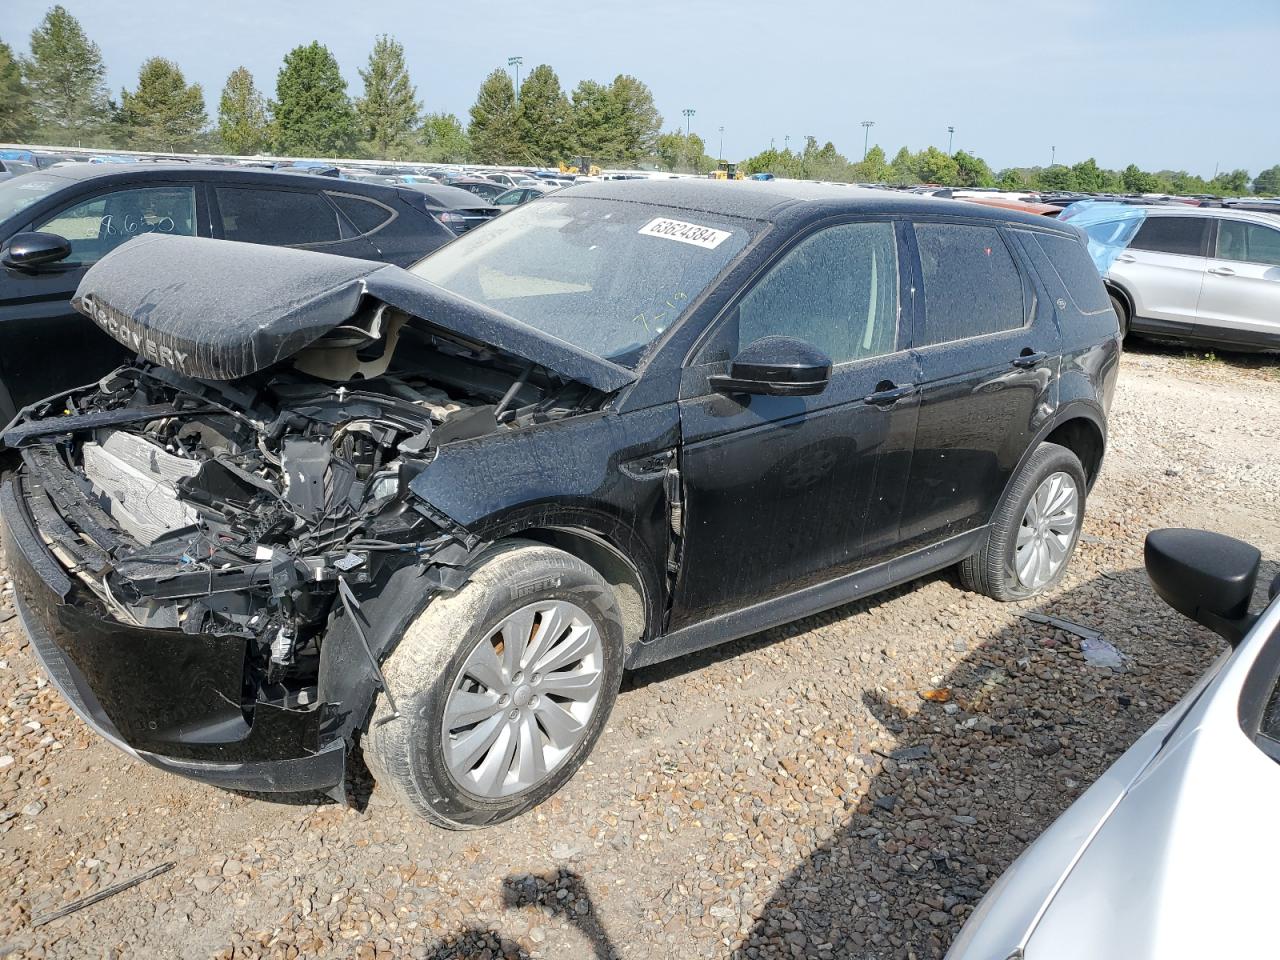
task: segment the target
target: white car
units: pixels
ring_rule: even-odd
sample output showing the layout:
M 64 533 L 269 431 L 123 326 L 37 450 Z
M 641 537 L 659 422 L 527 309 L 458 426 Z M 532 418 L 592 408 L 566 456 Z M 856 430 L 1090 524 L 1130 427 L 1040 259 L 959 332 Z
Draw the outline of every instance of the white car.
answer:
M 1173 205 L 1145 208 L 1145 221 L 1104 277 L 1123 330 L 1230 348 L 1280 350 L 1280 215 L 1225 208 L 1202 208 Z M 1086 227 L 1091 236 L 1105 242 L 1106 223 Z
M 1175 609 L 1221 634 L 1233 644 L 1176 707 L 1159 720 L 1003 874 L 976 910 L 947 954 L 947 960 L 1208 960 L 1276 957 L 1276 876 L 1280 861 L 1280 687 L 1280 576 L 1271 585 L 1269 605 L 1257 617 L 1247 612 L 1262 558 L 1252 546 L 1220 535 L 1196 530 L 1160 530 L 1148 535 L 1145 565 L 1157 593 Z

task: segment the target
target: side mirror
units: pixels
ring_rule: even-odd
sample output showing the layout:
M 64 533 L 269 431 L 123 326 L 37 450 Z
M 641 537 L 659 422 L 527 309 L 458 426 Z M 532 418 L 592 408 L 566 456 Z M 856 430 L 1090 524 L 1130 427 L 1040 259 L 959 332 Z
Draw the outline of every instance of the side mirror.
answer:
M 63 260 L 71 255 L 71 246 L 68 240 L 56 234 L 35 232 L 14 234 L 3 255 L 3 262 L 6 266 L 20 268 L 30 268 Z
M 1201 530 L 1169 528 L 1151 531 L 1147 536 L 1144 551 L 1145 568 L 1156 593 L 1176 611 L 1216 632 L 1235 647 L 1257 619 L 1248 612 L 1261 562 L 1261 554 L 1254 546 L 1223 535 Z
M 709 378 L 712 388 L 720 392 L 780 396 L 804 396 L 820 394 L 829 384 L 832 364 L 830 358 L 821 350 L 798 338 L 771 336 L 757 340 L 741 350 L 731 363 L 728 375 L 714 375 Z

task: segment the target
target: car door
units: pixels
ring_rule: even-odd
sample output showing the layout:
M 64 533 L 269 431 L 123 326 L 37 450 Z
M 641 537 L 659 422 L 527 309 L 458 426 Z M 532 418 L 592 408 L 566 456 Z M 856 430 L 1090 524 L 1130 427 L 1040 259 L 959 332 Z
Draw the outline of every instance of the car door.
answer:
M 1280 228 L 1226 217 L 1216 219 L 1213 255 L 1209 260 L 1199 301 L 1197 335 L 1225 340 L 1280 346 Z
M 670 624 L 674 629 L 876 563 L 890 555 L 896 542 L 902 494 L 909 467 L 916 418 L 915 367 L 899 321 L 910 282 L 900 254 L 895 222 L 881 220 L 833 224 L 808 233 L 780 254 L 723 315 L 683 373 L 680 408 L 683 441 L 680 458 L 685 514 L 681 559 Z M 800 338 L 828 353 L 833 363 L 829 385 L 817 396 L 790 397 L 716 393 L 708 377 L 727 372 L 730 359 L 742 348 L 770 335 Z
M 56 234 L 69 240 L 72 254 L 63 261 L 27 270 L 4 269 L 5 294 L 0 304 L 0 363 L 5 384 L 16 409 L 63 389 L 93 381 L 128 358 L 124 347 L 71 307 L 70 299 L 89 267 L 107 253 L 133 237 L 146 233 L 198 234 L 204 196 L 199 184 L 191 182 L 164 182 L 151 185 L 128 184 L 77 197 L 59 209 L 36 218 L 26 229 Z
M 275 246 L 296 247 L 363 259 L 380 260 L 378 250 L 325 195 L 323 189 L 310 190 L 267 186 L 237 182 L 211 184 L 213 234 L 217 238 Z
M 916 221 L 911 234 L 921 282 L 912 341 L 921 366 L 920 405 L 915 445 L 901 523 L 902 549 L 909 550 L 966 533 L 987 522 L 1038 425 L 1054 404 L 1061 342 L 1051 303 L 1040 294 L 1030 270 L 1003 232 L 993 224 Z
M 1196 321 L 1199 297 L 1205 274 L 1209 217 L 1163 215 L 1151 211 L 1126 250 L 1117 257 L 1109 273 L 1124 286 L 1134 300 L 1135 316 L 1131 322 L 1132 329 L 1172 333 L 1189 331 Z

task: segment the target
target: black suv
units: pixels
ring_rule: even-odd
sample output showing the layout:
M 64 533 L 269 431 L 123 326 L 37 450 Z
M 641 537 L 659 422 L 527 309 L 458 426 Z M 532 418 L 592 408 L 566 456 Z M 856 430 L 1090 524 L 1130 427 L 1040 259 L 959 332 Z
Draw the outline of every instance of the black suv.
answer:
M 0 183 L 0 427 L 22 407 L 54 392 L 94 380 L 128 358 L 129 352 L 74 311 L 69 301 L 90 265 L 127 240 L 148 233 L 214 237 L 262 244 L 292 246 L 407 266 L 458 234 L 450 220 L 463 217 L 467 207 L 489 207 L 461 190 L 444 199 L 415 190 L 234 167 L 190 164 L 78 164 L 31 174 Z
M 25 464 L 0 494 L 3 533 L 20 615 L 50 676 L 86 721 L 115 743 L 159 767 L 218 785 L 256 790 L 342 789 L 346 759 L 358 744 L 376 779 L 431 822 L 458 829 L 502 821 L 546 799 L 576 771 L 604 726 L 624 671 L 744 636 L 958 563 L 964 585 L 1002 599 L 1026 599 L 1059 581 L 1078 538 L 1087 492 L 1099 472 L 1120 352 L 1117 320 L 1076 228 L 975 205 L 850 188 L 683 180 L 586 184 L 517 209 L 405 270 L 319 254 L 171 237 L 145 237 L 105 257 L 81 283 L 76 306 L 142 355 L 92 389 L 52 398 L 3 435 Z

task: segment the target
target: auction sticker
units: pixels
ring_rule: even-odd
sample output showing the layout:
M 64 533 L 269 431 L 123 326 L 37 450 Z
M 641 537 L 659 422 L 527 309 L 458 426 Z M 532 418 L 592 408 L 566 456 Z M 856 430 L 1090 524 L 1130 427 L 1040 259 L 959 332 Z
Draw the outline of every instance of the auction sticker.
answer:
M 707 249 L 713 249 L 731 236 L 731 232 L 666 218 L 656 218 L 637 231 L 643 235 L 663 238 L 694 245 Z

